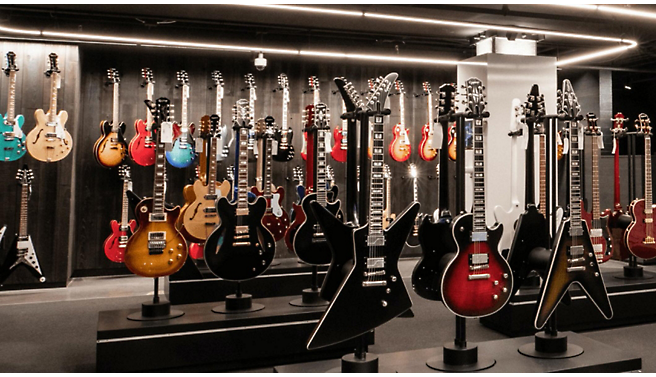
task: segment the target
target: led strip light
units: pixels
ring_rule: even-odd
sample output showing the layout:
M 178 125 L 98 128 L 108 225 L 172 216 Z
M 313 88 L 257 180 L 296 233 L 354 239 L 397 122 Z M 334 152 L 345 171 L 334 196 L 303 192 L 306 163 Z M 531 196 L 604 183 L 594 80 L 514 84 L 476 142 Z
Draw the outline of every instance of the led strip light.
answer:
M 634 17 L 656 19 L 656 13 L 642 10 L 636 10 L 605 5 L 574 4 L 568 4 L 565 3 L 561 4 L 549 4 L 547 5 L 566 7 L 582 9 L 611 13 L 614 15 L 622 15 Z

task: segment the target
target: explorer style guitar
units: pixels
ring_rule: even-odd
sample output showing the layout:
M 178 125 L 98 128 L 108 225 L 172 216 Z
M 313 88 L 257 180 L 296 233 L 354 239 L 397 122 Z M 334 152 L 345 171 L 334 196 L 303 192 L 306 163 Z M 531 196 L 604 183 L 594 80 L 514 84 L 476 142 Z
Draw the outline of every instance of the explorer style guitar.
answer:
M 558 113 L 564 119 L 569 131 L 570 144 L 569 157 L 569 177 L 570 181 L 569 196 L 569 217 L 563 220 L 556 235 L 550 265 L 540 291 L 540 298 L 537 308 L 537 313 L 534 324 L 537 329 L 541 329 L 555 310 L 557 306 L 572 284 L 577 282 L 606 319 L 610 319 L 613 313 L 591 240 L 587 225 L 581 218 L 581 195 L 580 164 L 582 151 L 579 147 L 580 135 L 578 127 L 580 107 L 570 82 L 566 78 L 563 82 L 563 91 L 559 92 Z
M 424 94 L 426 95 L 427 99 L 428 120 L 422 129 L 422 138 L 419 147 L 419 154 L 422 159 L 426 161 L 431 161 L 435 159 L 437 155 L 437 151 L 433 145 L 434 130 L 433 129 L 433 104 L 431 86 L 429 82 L 424 82 L 423 85 Z
M 137 275 L 145 277 L 156 277 L 167 276 L 177 271 L 183 266 L 188 254 L 187 242 L 176 228 L 175 224 L 180 213 L 179 205 L 171 209 L 165 207 L 165 180 L 166 164 L 164 146 L 161 140 L 161 134 L 160 130 L 164 121 L 168 122 L 170 102 L 167 98 L 160 98 L 154 103 L 146 101 L 147 105 L 153 113 L 154 121 L 150 129 L 155 133 L 156 156 L 154 174 L 153 197 L 142 199 L 136 206 L 134 210 L 139 227 L 135 233 L 129 238 L 125 253 L 124 263 L 129 270 Z
M 210 74 L 216 91 L 215 104 L 215 110 L 214 114 L 218 115 L 220 120 L 222 120 L 222 103 L 224 96 L 224 81 L 221 72 L 216 70 Z M 216 136 L 218 139 L 217 149 L 218 147 L 218 153 L 216 157 L 217 161 L 221 161 L 228 157 L 229 149 L 233 140 L 231 139 L 228 143 L 228 133 L 229 131 L 227 125 L 217 127 Z
M 173 126 L 174 140 L 170 151 L 166 151 L 166 158 L 173 167 L 180 168 L 185 168 L 191 166 L 196 159 L 195 144 L 191 135 L 194 131 L 194 125 L 188 123 L 189 80 L 187 72 L 183 70 L 177 72 L 177 78 L 179 82 L 178 86 L 182 88 L 182 112 L 180 124 L 174 123 Z
M 411 149 L 410 141 L 408 135 L 408 130 L 405 126 L 405 92 L 401 81 L 397 79 L 395 86 L 399 96 L 400 118 L 400 122 L 393 128 L 393 139 L 389 146 L 389 154 L 395 161 L 402 162 L 406 161 L 410 157 Z
M 636 121 L 636 129 L 640 132 L 644 134 L 645 154 L 645 194 L 644 199 L 637 199 L 632 202 L 629 207 L 629 213 L 632 219 L 624 235 L 626 244 L 629 251 L 637 257 L 645 259 L 651 259 L 656 257 L 656 245 L 653 218 L 654 207 L 652 197 L 652 178 L 651 155 L 651 131 L 650 120 L 646 114 L 641 113 Z
M 416 247 L 420 246 L 419 237 L 419 228 L 422 222 L 424 215 L 422 214 L 418 214 L 414 222 L 411 233 L 407 238 L 406 242 L 407 246 L 412 247 Z M 416 164 L 410 164 L 408 168 L 410 178 L 412 179 L 413 185 L 413 202 L 418 202 L 418 190 L 417 186 L 418 172 Z
M 31 192 L 31 186 L 34 176 L 32 170 L 28 169 L 27 165 L 24 165 L 23 169 L 19 169 L 16 177 L 21 187 L 21 195 L 20 218 L 19 232 L 16 236 L 0 269 L 0 285 L 2 285 L 15 269 L 21 265 L 25 265 L 32 274 L 42 283 L 47 280 L 43 275 L 31 237 L 28 232 L 28 203 Z
M 128 148 L 123 136 L 126 128 L 125 123 L 119 121 L 119 95 L 120 73 L 114 68 L 110 68 L 107 73 L 109 81 L 113 86 L 113 102 L 112 121 L 105 120 L 101 121 L 100 125 L 101 137 L 95 142 L 93 150 L 96 161 L 102 166 L 108 168 L 115 167 L 122 163 L 126 156 Z
M 154 164 L 155 160 L 155 145 L 151 128 L 153 121 L 151 111 L 147 110 L 146 120 L 137 120 L 134 125 L 136 133 L 128 145 L 128 151 L 131 159 L 140 166 L 150 166 Z M 141 73 L 144 80 L 141 86 L 146 88 L 146 97 L 148 101 L 153 101 L 154 88 L 153 71 L 149 68 L 143 68 Z
M 288 127 L 288 107 L 290 102 L 289 83 L 287 75 L 283 73 L 278 76 L 278 81 L 280 88 L 282 88 L 283 95 L 282 116 L 282 129 L 276 129 L 274 139 L 277 145 L 277 153 L 272 156 L 275 161 L 285 162 L 293 159 L 295 152 L 292 142 L 293 136 L 293 130 Z
M 248 203 L 248 140 L 249 128 L 252 127 L 248 100 L 240 99 L 234 109 L 235 130 L 238 134 L 239 149 L 238 153 L 239 163 L 237 167 L 237 183 L 238 189 L 236 202 L 231 204 L 225 196 L 216 201 L 216 207 L 222 223 L 209 235 L 204 248 L 204 258 L 211 272 L 224 280 L 239 281 L 253 278 L 264 272 L 270 266 L 275 254 L 275 240 L 272 234 L 263 225 L 262 219 L 266 211 L 266 201 L 264 197 L 259 197 L 252 203 Z
M 65 125 L 68 118 L 68 113 L 63 110 L 57 113 L 57 95 L 61 80 L 60 71 L 58 67 L 58 56 L 54 53 L 49 54 L 49 68 L 45 72 L 46 77 L 50 77 L 50 108 L 46 114 L 42 109 L 35 110 L 36 127 L 29 132 L 27 136 L 27 150 L 33 158 L 42 162 L 56 162 L 66 157 L 72 151 L 73 143 L 70 133 L 66 130 Z
M 374 93 L 366 105 L 366 110 L 373 111 L 373 136 L 374 142 L 370 164 L 371 173 L 368 223 L 356 228 L 343 223 L 318 202 L 312 203 L 312 208 L 319 219 L 332 250 L 337 253 L 351 253 L 353 260 L 353 264 L 319 323 L 312 333 L 307 346 L 310 350 L 331 345 L 366 333 L 400 315 L 413 305 L 398 270 L 398 260 L 406 239 L 421 205 L 417 202 L 411 203 L 387 229 L 383 228 L 384 188 L 384 172 L 383 164 L 385 149 L 383 134 L 383 109 L 397 74 L 392 72 L 384 78 L 377 80 Z
M 628 119 L 621 113 L 617 113 L 611 121 L 613 121 L 613 126 L 610 131 L 613 135 L 613 148 L 612 152 L 614 156 L 614 207 L 612 212 L 608 219 L 607 226 L 611 238 L 612 250 L 612 258 L 620 261 L 627 258 L 631 255 L 624 242 L 624 232 L 631 219 L 629 215 L 624 213 L 620 193 L 620 176 L 619 157 L 620 153 L 619 148 L 619 139 L 626 130 L 623 125 Z
M 503 232 L 503 225 L 497 223 L 491 230 L 486 226 L 484 133 L 485 119 L 490 115 L 485 108 L 486 103 L 483 84 L 478 78 L 471 78 L 466 81 L 466 112 L 469 118 L 473 118 L 474 176 L 473 212 L 460 215 L 453 220 L 452 234 L 457 246 L 457 254 L 449 263 L 445 270 L 441 289 L 442 301 L 451 312 L 462 317 L 480 317 L 490 315 L 501 309 L 508 302 L 513 286 L 513 278 L 511 270 L 507 262 L 498 251 L 498 244 Z
M 123 180 L 122 201 L 122 214 L 120 223 L 115 220 L 110 221 L 110 225 L 112 232 L 105 241 L 103 246 L 105 254 L 110 261 L 121 263 L 124 261 L 124 251 L 130 237 L 134 232 L 136 228 L 136 220 L 129 220 L 128 214 L 129 202 L 126 194 L 128 190 L 132 190 L 132 183 L 130 175 L 130 167 L 122 164 L 119 168 L 119 177 Z
M 16 56 L 14 52 L 10 51 L 6 54 L 6 65 L 3 69 L 4 74 L 9 78 L 7 112 L 3 117 L 0 113 L 0 158 L 4 161 L 16 161 L 26 154 L 26 137 L 22 130 L 24 119 L 23 115 L 16 115 L 15 111 L 16 89 L 17 81 L 16 77 L 18 70 L 16 63 Z

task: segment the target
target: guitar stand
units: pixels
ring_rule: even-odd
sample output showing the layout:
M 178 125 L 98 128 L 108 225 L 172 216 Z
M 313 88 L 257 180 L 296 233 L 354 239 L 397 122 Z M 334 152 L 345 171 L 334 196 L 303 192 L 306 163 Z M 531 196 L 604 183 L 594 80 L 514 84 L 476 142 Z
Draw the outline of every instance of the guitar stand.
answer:
M 379 369 L 379 360 L 378 355 L 368 352 L 368 344 L 367 340 L 368 334 L 365 334 L 360 337 L 360 341 L 357 346 L 354 353 L 346 355 L 341 358 L 341 366 L 339 367 L 328 370 L 327 373 L 395 373 L 395 370 Z
M 236 290 L 235 294 L 227 295 L 224 302 L 213 308 L 212 312 L 220 314 L 225 314 L 248 313 L 259 311 L 265 309 L 264 305 L 257 303 L 252 303 L 252 294 L 243 293 L 241 289 L 241 282 L 237 281 Z
M 312 284 L 310 288 L 307 288 L 302 291 L 302 297 L 299 299 L 292 300 L 289 304 L 296 307 L 313 307 L 328 306 L 329 302 L 321 298 L 319 294 L 320 292 L 318 282 L 318 269 L 317 265 L 312 265 Z
M 137 321 L 151 321 L 171 319 L 179 317 L 185 314 L 183 311 L 177 310 L 171 310 L 171 303 L 165 300 L 161 302 L 159 295 L 159 278 L 155 277 L 154 280 L 154 293 L 152 302 L 147 302 L 142 304 L 142 308 L 140 312 L 131 313 L 126 317 L 130 320 Z
M 567 336 L 557 332 L 556 319 L 556 311 L 553 312 L 546 325 L 545 331 L 535 334 L 535 339 L 534 343 L 528 343 L 520 347 L 517 351 L 522 355 L 535 358 L 546 359 L 562 359 L 575 357 L 581 355 L 584 351 L 582 347 L 574 344 L 568 344 L 568 340 Z

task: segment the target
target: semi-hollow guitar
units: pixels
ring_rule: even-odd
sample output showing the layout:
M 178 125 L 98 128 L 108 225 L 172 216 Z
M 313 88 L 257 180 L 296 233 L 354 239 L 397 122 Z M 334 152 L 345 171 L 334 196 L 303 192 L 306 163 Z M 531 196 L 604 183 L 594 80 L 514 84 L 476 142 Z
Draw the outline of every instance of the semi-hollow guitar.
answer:
M 627 248 L 624 239 L 624 232 L 631 221 L 631 217 L 623 211 L 623 207 L 621 203 L 620 187 L 619 146 L 619 139 L 626 130 L 623 123 L 628 120 L 622 113 L 618 113 L 610 120 L 614 122 L 610 132 L 613 134 L 613 148 L 612 152 L 614 156 L 614 205 L 613 210 L 608 219 L 607 226 L 611 238 L 612 250 L 612 258 L 620 261 L 629 257 L 630 253 Z
M 26 151 L 26 136 L 22 130 L 24 119 L 23 115 L 15 115 L 15 109 L 17 79 L 16 77 L 19 70 L 16 63 L 16 54 L 10 50 L 6 55 L 6 65 L 2 70 L 9 79 L 8 88 L 7 112 L 2 116 L 0 113 L 0 157 L 2 161 L 16 161 L 25 155 Z
M 165 181 L 166 163 L 164 145 L 161 140 L 161 128 L 163 122 L 168 121 L 169 115 L 170 101 L 165 98 L 160 98 L 154 103 L 146 100 L 148 106 L 153 113 L 154 121 L 150 130 L 155 133 L 156 156 L 154 173 L 153 198 L 143 198 L 135 207 L 134 212 L 139 226 L 136 232 L 129 238 L 125 253 L 124 263 L 128 269 L 139 276 L 148 277 L 158 277 L 171 275 L 182 267 L 188 255 L 187 242 L 176 228 L 175 224 L 180 213 L 180 207 L 166 208 L 165 203 Z
M 46 114 L 42 108 L 35 111 L 36 126 L 27 134 L 27 149 L 30 155 L 37 160 L 43 162 L 55 162 L 63 159 L 72 151 L 73 143 L 70 133 L 66 130 L 65 125 L 68 118 L 68 113 L 64 110 L 57 112 L 57 95 L 61 82 L 60 71 L 58 67 L 58 55 L 52 52 L 49 56 L 49 68 L 45 72 L 46 77 L 50 77 L 50 108 Z
M 96 161 L 103 167 L 110 168 L 115 167 L 121 164 L 127 155 L 128 147 L 123 135 L 125 131 L 126 127 L 125 123 L 119 121 L 119 95 L 120 75 L 117 69 L 111 68 L 107 71 L 109 81 L 113 87 L 113 102 L 112 121 L 104 120 L 100 124 L 101 137 L 95 142 L 93 150 Z
M 419 154 L 422 159 L 426 161 L 433 161 L 437 156 L 437 149 L 433 145 L 434 130 L 433 127 L 433 104 L 431 86 L 429 82 L 424 82 L 423 85 L 424 94 L 426 95 L 427 101 L 428 119 L 426 124 L 422 128 L 422 138 L 419 147 Z
M 288 78 L 286 74 L 283 73 L 278 76 L 278 83 L 283 93 L 282 110 L 282 125 L 281 129 L 276 129 L 275 131 L 274 140 L 276 144 L 276 154 L 273 155 L 273 159 L 276 161 L 284 162 L 292 160 L 295 154 L 294 148 L 292 144 L 293 136 L 293 130 L 288 127 L 288 109 L 290 101 L 289 84 Z
M 448 136 L 448 142 L 447 146 L 448 150 L 448 158 L 453 161 L 456 161 L 457 157 L 456 155 L 457 147 L 457 134 L 455 122 L 448 127 L 448 131 L 446 132 Z
M 153 121 L 151 112 L 147 110 L 146 120 L 139 119 L 135 122 L 134 127 L 136 132 L 134 137 L 131 140 L 128 146 L 128 151 L 131 159 L 140 166 L 150 166 L 154 164 L 155 158 L 155 145 L 152 134 L 151 126 Z M 154 82 L 152 69 L 148 68 L 143 68 L 141 72 L 143 79 L 142 87 L 146 87 L 146 96 L 147 100 L 152 101 L 154 92 Z
M 393 129 L 393 139 L 389 146 L 389 154 L 395 161 L 402 162 L 406 161 L 410 157 L 411 151 L 411 146 L 408 134 L 408 130 L 405 126 L 405 93 L 403 85 L 401 81 L 397 80 L 395 84 L 396 89 L 399 96 L 399 102 L 400 112 L 399 110 L 400 120 L 399 124 L 395 125 Z
M 195 149 L 195 143 L 191 135 L 194 131 L 194 124 L 188 124 L 188 117 L 189 81 L 188 73 L 183 70 L 177 72 L 178 85 L 182 90 L 182 112 L 180 124 L 174 123 L 173 126 L 174 140 L 170 151 L 166 151 L 166 158 L 173 167 L 180 168 L 185 168 L 191 166 L 195 160 L 197 155 Z
M 130 237 L 134 232 L 137 224 L 135 220 L 129 220 L 128 211 L 129 205 L 127 195 L 127 191 L 132 190 L 132 184 L 130 174 L 130 167 L 122 164 L 119 168 L 119 175 L 123 181 L 122 202 L 122 214 L 120 222 L 111 219 L 110 225 L 112 232 L 105 241 L 103 246 L 106 257 L 113 262 L 122 263 L 124 260 L 124 251 Z
M 441 289 L 442 301 L 451 312 L 462 317 L 480 317 L 492 314 L 501 309 L 508 301 L 513 287 L 513 278 L 511 270 L 507 262 L 498 251 L 498 244 L 503 232 L 503 226 L 497 223 L 492 229 L 486 226 L 484 133 L 485 119 L 489 114 L 485 108 L 486 103 L 483 84 L 478 78 L 471 78 L 466 81 L 466 116 L 473 119 L 474 172 L 474 189 L 472 213 L 462 214 L 454 219 L 452 227 L 452 235 L 457 246 L 456 256 L 449 263 L 445 269 Z

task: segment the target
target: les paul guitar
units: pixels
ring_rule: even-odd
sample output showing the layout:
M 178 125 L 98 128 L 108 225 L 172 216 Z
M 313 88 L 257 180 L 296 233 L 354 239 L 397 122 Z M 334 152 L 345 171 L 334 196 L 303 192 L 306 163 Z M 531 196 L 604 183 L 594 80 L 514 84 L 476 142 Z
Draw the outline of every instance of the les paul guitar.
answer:
M 93 150 L 96 161 L 102 166 L 108 168 L 115 167 L 122 163 L 126 156 L 128 148 L 123 136 L 126 128 L 125 123 L 119 122 L 119 93 L 120 73 L 114 68 L 108 69 L 108 78 L 113 87 L 113 113 L 112 121 L 103 120 L 100 124 L 101 135 L 99 139 L 95 142 Z
M 124 261 L 124 251 L 130 237 L 134 232 L 136 228 L 136 220 L 129 220 L 128 213 L 129 204 L 126 192 L 132 190 L 132 184 L 130 174 L 130 167 L 122 164 L 119 168 L 119 175 L 123 181 L 122 202 L 122 214 L 120 223 L 115 220 L 110 221 L 110 225 L 112 232 L 105 241 L 103 246 L 105 254 L 110 261 L 121 263 Z
M 402 82 L 400 80 L 396 80 L 395 86 L 399 96 L 400 118 L 400 123 L 395 126 L 393 130 L 393 139 L 389 146 L 389 154 L 395 161 L 402 162 L 406 161 L 410 157 L 411 149 L 410 141 L 408 135 L 408 130 L 405 126 L 405 94 Z
M 277 153 L 273 155 L 273 159 L 277 161 L 284 162 L 292 160 L 295 154 L 294 148 L 292 144 L 293 134 L 293 130 L 288 127 L 288 108 L 290 100 L 289 87 L 289 82 L 286 74 L 283 73 L 279 75 L 278 80 L 279 85 L 283 93 L 282 118 L 282 129 L 276 129 L 274 138 L 277 144 Z
M 422 87 L 427 98 L 427 104 L 428 118 L 427 122 L 422 129 L 422 138 L 419 147 L 419 154 L 422 159 L 426 161 L 431 161 L 435 159 L 437 155 L 437 151 L 433 144 L 434 133 L 433 124 L 433 104 L 431 86 L 429 82 L 424 82 Z
M 68 118 L 68 113 L 63 110 L 57 113 L 57 95 L 61 82 L 60 71 L 58 67 L 58 56 L 54 53 L 49 54 L 49 68 L 45 72 L 46 77 L 50 77 L 50 108 L 46 114 L 42 109 L 35 110 L 36 127 L 30 131 L 27 137 L 27 149 L 31 156 L 37 160 L 43 162 L 55 162 L 63 159 L 72 151 L 73 143 L 70 133 L 66 130 L 65 125 Z
M 140 166 L 150 166 L 154 164 L 155 158 L 155 144 L 153 140 L 151 127 L 153 122 L 151 111 L 147 110 L 146 120 L 137 120 L 134 125 L 135 131 L 135 135 L 131 140 L 128 146 L 128 151 L 131 159 Z M 141 71 L 144 81 L 141 87 L 146 87 L 146 96 L 149 101 L 153 101 L 154 88 L 153 71 L 149 68 L 145 68 Z
M 196 159 L 195 144 L 191 135 L 194 131 L 194 124 L 188 124 L 188 117 L 189 81 L 188 73 L 184 70 L 177 72 L 177 78 L 182 89 L 182 112 L 180 124 L 174 123 L 173 126 L 174 140 L 170 151 L 166 151 L 166 158 L 171 165 L 177 168 L 185 168 L 191 166 Z
M 7 112 L 3 117 L 0 113 L 0 158 L 4 161 L 16 161 L 25 155 L 26 151 L 26 137 L 22 130 L 24 119 L 23 115 L 16 115 L 15 111 L 16 89 L 17 81 L 16 77 L 18 70 L 16 63 L 16 56 L 14 52 L 10 51 L 6 54 L 6 65 L 3 69 L 4 74 L 9 78 Z
M 407 246 L 412 247 L 416 247 L 420 246 L 419 237 L 419 228 L 421 224 L 424 215 L 419 213 L 415 219 L 412 230 L 407 238 L 406 242 Z M 410 164 L 408 169 L 409 175 L 412 180 L 413 186 L 413 202 L 418 202 L 418 189 L 417 185 L 418 175 L 418 170 L 416 164 Z

